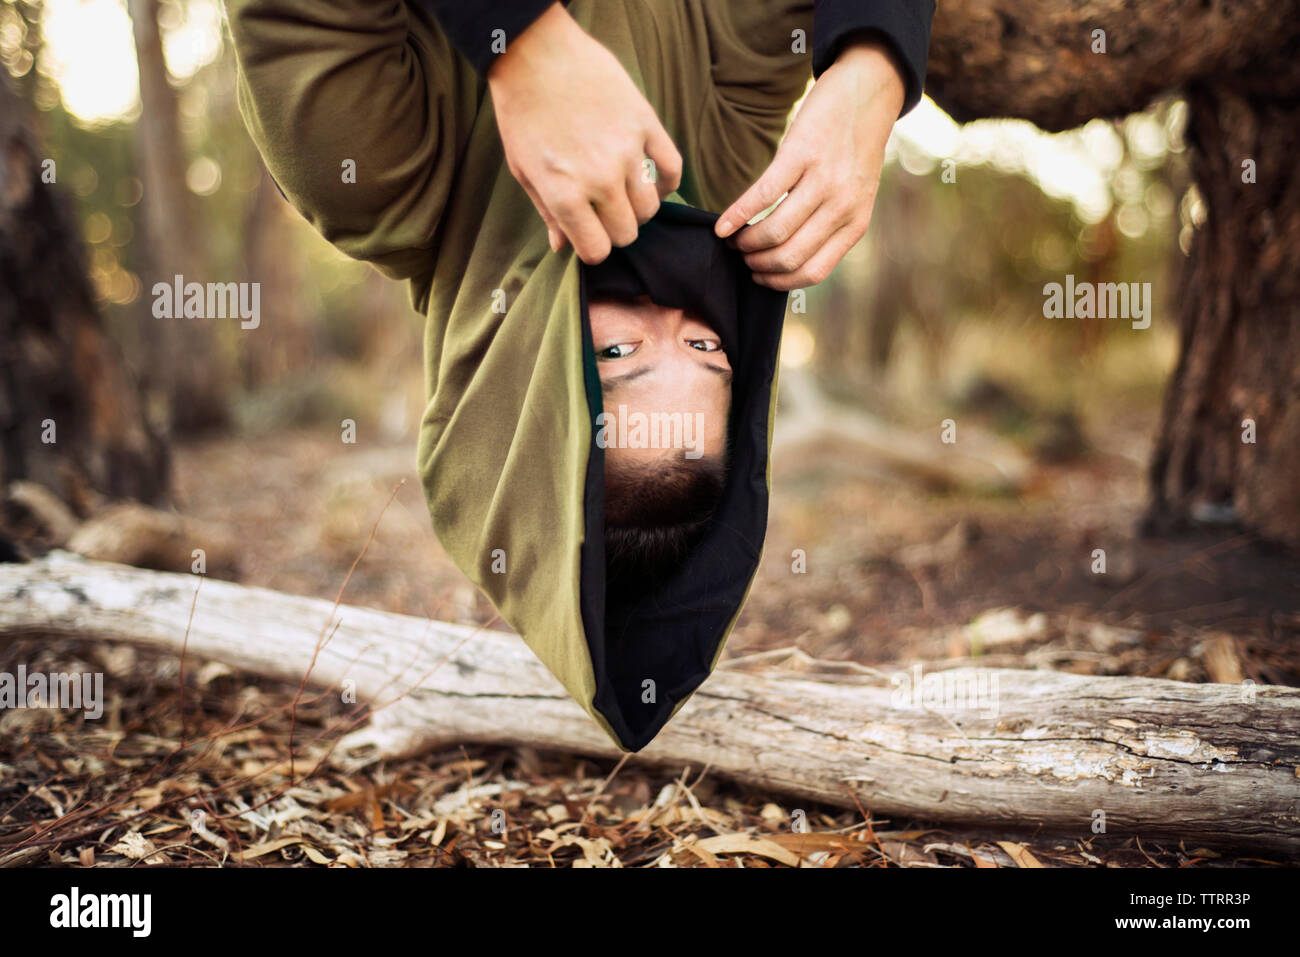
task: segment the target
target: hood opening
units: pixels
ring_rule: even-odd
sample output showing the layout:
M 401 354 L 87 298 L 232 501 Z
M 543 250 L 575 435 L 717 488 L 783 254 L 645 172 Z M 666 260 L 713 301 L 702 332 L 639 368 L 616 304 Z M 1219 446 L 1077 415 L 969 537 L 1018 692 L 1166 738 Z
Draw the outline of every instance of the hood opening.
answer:
M 754 284 L 740 254 L 714 235 L 715 214 L 666 202 L 630 246 L 615 250 L 597 267 L 579 266 L 584 378 L 591 419 L 591 442 L 584 488 L 585 535 L 581 551 L 581 614 L 596 685 L 593 703 L 627 750 L 640 750 L 658 733 L 679 705 L 708 677 L 756 573 L 766 530 L 770 420 L 786 295 Z M 608 587 L 604 541 L 604 450 L 596 443 L 596 417 L 604 410 L 588 311 L 588 300 L 598 294 L 632 298 L 645 293 L 657 304 L 694 311 L 718 334 L 732 369 L 728 470 L 721 499 L 697 543 L 674 572 L 658 582 L 631 582 L 614 589 Z

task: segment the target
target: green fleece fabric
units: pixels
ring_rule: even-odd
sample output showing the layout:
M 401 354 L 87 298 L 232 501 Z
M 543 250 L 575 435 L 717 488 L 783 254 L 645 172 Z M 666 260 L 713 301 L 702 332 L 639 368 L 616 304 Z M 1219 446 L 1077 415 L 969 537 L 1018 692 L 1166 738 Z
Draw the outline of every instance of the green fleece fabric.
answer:
M 295 207 L 337 248 L 410 283 L 412 302 L 427 318 L 424 347 L 427 404 L 419 432 L 418 465 L 435 530 L 448 553 L 576 699 L 622 748 L 645 743 L 621 739 L 593 703 L 596 685 L 582 617 L 580 550 L 585 537 L 584 484 L 592 441 L 592 412 L 584 382 L 580 263 L 570 249 L 551 253 L 544 224 L 507 167 L 487 89 L 425 10 L 394 0 L 225 0 L 238 61 L 238 97 L 245 122 L 272 175 Z M 791 53 L 792 30 L 811 30 L 812 3 L 760 0 L 574 0 L 567 9 L 586 30 L 614 53 L 651 102 L 683 156 L 684 174 L 675 202 L 719 212 L 766 169 L 810 72 L 809 55 Z M 349 161 L 355 164 L 355 183 L 344 182 Z M 708 667 L 716 663 L 726 633 L 722 633 Z

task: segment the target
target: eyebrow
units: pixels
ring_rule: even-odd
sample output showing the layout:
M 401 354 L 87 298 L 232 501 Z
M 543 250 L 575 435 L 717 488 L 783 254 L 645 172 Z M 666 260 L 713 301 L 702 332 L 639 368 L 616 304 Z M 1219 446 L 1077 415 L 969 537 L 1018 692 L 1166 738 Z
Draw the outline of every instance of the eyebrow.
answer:
M 613 391 L 636 379 L 653 372 L 657 365 L 648 365 L 620 375 L 608 378 L 605 382 L 603 388 L 607 391 Z M 707 363 L 701 363 L 707 370 L 723 378 L 725 384 L 731 384 L 733 371 L 725 367 Z
M 611 377 L 604 382 L 604 390 L 611 391 L 621 387 L 629 382 L 651 373 L 656 366 L 648 365 L 617 376 Z

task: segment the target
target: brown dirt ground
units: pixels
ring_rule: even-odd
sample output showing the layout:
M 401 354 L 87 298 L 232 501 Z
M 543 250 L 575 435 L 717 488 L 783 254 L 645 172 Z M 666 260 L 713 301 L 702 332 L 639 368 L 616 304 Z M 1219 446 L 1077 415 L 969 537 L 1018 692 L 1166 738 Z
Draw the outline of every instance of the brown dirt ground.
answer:
M 175 658 L 76 642 L 31 640 L 0 647 L 0 670 L 22 661 L 54 671 L 95 665 L 115 675 L 115 711 L 93 727 L 57 712 L 11 712 L 0 724 L 0 862 L 153 866 L 163 864 L 490 866 L 505 865 L 774 866 L 797 854 L 815 866 L 1017 866 L 1027 852 L 1043 864 L 1067 866 L 1230 866 L 1255 859 L 1116 836 L 986 833 L 879 819 L 832 807 L 803 807 L 815 834 L 792 834 L 790 801 L 723 781 L 702 768 L 665 768 L 597 761 L 518 748 L 468 747 L 345 773 L 323 763 L 333 739 L 365 717 L 310 694 L 297 711 L 296 780 L 288 778 L 289 706 L 296 689 L 203 663 L 187 663 L 183 729 Z M 1174 540 L 1143 540 L 1133 533 L 1141 511 L 1144 443 L 1152 422 L 1122 426 L 1102 453 L 1043 470 L 1017 500 L 938 495 L 847 466 L 832 448 L 777 467 L 769 537 L 761 572 L 726 653 L 731 657 L 792 645 L 816 657 L 882 666 L 971 658 L 1008 666 L 1226 681 L 1234 669 L 1257 682 L 1300 685 L 1294 644 L 1300 629 L 1300 561 L 1235 532 L 1202 530 Z M 451 564 L 432 535 L 408 444 L 373 448 L 341 445 L 333 435 L 303 430 L 248 440 L 224 439 L 177 449 L 178 508 L 226 529 L 239 554 L 238 581 L 332 599 L 377 520 L 375 540 L 343 596 L 348 603 L 475 623 L 491 622 L 493 611 Z M 1015 609 L 1017 622 L 1039 611 L 1038 628 L 1014 629 L 994 647 L 977 646 L 971 621 L 1001 607 Z M 720 836 L 742 831 L 770 839 L 762 853 L 729 851 Z M 1095 547 L 1107 550 L 1107 575 L 1090 571 Z M 806 574 L 791 572 L 793 550 L 807 552 Z M 192 828 L 195 810 L 203 810 L 207 836 Z M 497 809 L 505 812 L 506 832 L 493 828 Z

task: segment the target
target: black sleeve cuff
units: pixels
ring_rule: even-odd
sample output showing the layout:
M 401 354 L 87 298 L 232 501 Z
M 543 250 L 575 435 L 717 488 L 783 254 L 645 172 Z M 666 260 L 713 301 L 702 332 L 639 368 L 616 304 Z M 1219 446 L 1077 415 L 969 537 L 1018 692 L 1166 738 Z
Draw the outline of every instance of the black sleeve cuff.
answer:
M 924 84 L 932 19 L 935 11 L 935 0 L 816 0 L 814 10 L 813 39 L 813 76 L 818 76 L 832 64 L 850 35 L 865 31 L 875 32 L 889 44 L 901 69 L 906 89 L 902 115 L 911 110 L 920 100 Z
M 432 11 L 442 29 L 456 48 L 468 61 L 480 77 L 486 77 L 487 71 L 499 53 L 542 14 L 556 0 L 448 0 L 418 0 Z

